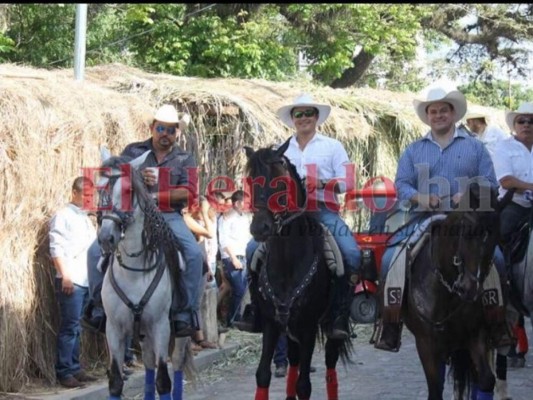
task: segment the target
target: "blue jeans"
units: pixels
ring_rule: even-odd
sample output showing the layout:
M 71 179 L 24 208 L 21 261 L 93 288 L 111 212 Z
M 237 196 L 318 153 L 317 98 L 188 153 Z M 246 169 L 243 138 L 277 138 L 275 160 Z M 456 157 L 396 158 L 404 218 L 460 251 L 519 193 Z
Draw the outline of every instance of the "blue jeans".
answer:
M 88 250 L 87 257 L 89 292 L 89 299 L 99 305 L 93 309 L 93 317 L 105 315 L 101 304 L 101 297 L 100 295 L 102 282 L 105 275 L 96 268 L 101 257 L 101 251 L 97 238 L 91 245 Z
M 286 334 L 282 333 L 279 337 L 276 346 L 273 358 L 274 363 L 276 367 L 281 366 L 287 366 L 288 364 L 287 353 L 288 355 L 288 342 Z
M 194 236 L 185 223 L 181 214 L 175 212 L 170 213 L 162 213 L 163 217 L 173 232 L 180 248 L 186 264 L 185 271 L 181 271 L 181 275 L 186 293 L 187 297 L 185 307 L 179 310 L 173 310 L 173 319 L 183 321 L 192 324 L 191 316 L 193 312 L 199 312 L 199 306 L 197 300 L 200 286 L 203 282 L 202 277 L 202 271 L 203 255 L 200 247 Z
M 229 316 L 228 326 L 231 326 L 233 321 L 238 321 L 241 319 L 240 310 L 241 301 L 244 296 L 247 286 L 247 268 L 245 267 L 239 270 L 234 267 L 230 258 L 222 259 L 224 273 L 232 288 L 232 298 Z M 245 264 L 245 257 L 241 256 L 237 256 L 237 257 L 244 267 Z
M 324 224 L 335 238 L 337 244 L 342 255 L 347 274 L 359 273 L 361 261 L 361 252 L 353 235 L 348 226 L 337 212 L 330 210 L 323 204 L 319 202 L 319 211 L 317 211 L 316 216 L 321 223 Z
M 75 284 L 73 294 L 67 295 L 61 291 L 62 278 L 55 278 L 55 284 L 56 296 L 59 302 L 60 314 L 60 325 L 57 338 L 57 354 L 55 368 L 57 379 L 65 379 L 81 371 L 79 360 L 80 350 L 80 320 L 84 306 L 88 298 L 88 288 L 76 285 Z

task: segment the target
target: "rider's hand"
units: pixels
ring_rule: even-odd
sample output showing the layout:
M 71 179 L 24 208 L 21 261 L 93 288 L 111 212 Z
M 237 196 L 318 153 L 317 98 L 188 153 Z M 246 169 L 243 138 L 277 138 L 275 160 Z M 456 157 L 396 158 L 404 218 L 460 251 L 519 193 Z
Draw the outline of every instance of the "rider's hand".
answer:
M 239 270 L 243 269 L 243 266 L 239 259 L 236 256 L 233 260 L 232 258 L 232 264 L 234 265 L 235 269 Z
M 420 207 L 421 207 L 425 210 L 432 210 L 438 208 L 440 204 L 440 198 L 436 195 L 435 194 L 425 195 L 419 194 L 417 198 L 418 203 Z
M 141 172 L 144 182 L 147 186 L 154 186 L 157 182 L 157 177 L 153 169 L 154 168 L 146 168 L 141 171 Z
M 71 295 L 72 294 L 74 290 L 74 286 L 72 281 L 70 277 L 67 275 L 63 275 L 61 284 L 62 286 L 62 292 L 67 295 Z
M 463 193 L 456 193 L 452 198 L 452 204 L 455 208 L 456 205 L 457 207 L 460 202 L 463 195 Z

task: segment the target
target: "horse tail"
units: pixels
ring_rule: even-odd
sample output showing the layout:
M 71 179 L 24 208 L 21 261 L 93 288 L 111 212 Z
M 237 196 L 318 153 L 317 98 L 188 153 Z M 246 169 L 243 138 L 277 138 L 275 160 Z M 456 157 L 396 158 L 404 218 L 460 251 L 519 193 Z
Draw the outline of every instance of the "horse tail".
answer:
M 449 372 L 449 376 L 453 376 L 454 386 L 454 390 L 460 396 L 466 393 L 466 398 L 470 398 L 473 379 L 472 373 L 474 366 L 468 351 L 465 349 L 460 349 L 455 351 L 451 355 L 451 360 Z

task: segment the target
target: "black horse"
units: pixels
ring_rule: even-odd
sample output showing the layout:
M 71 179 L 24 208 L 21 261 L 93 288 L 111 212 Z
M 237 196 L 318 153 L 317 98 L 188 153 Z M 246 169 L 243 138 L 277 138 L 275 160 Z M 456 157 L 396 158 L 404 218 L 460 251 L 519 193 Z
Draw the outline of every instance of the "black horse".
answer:
M 478 399 L 491 399 L 495 383 L 495 378 L 489 364 L 490 326 L 487 321 L 482 298 L 484 281 L 490 270 L 493 254 L 499 238 L 499 206 L 495 190 L 472 183 L 456 210 L 449 213 L 446 218 L 435 222 L 430 227 L 430 236 L 414 260 L 407 277 L 407 296 L 402 313 L 406 326 L 415 335 L 417 351 L 425 373 L 428 390 L 428 400 L 442 399 L 444 380 L 444 362 L 451 357 L 452 369 L 464 372 L 466 363 L 473 363 L 473 380 L 478 384 Z M 470 382 L 462 380 L 455 390 L 456 398 L 462 399 L 465 392 L 470 393 Z
M 271 363 L 276 344 L 281 332 L 287 332 L 289 367 L 287 381 L 287 400 L 309 399 L 311 394 L 310 365 L 317 338 L 321 339 L 331 301 L 332 288 L 331 275 L 323 255 L 324 240 L 322 227 L 312 215 L 305 211 L 306 192 L 295 168 L 283 154 L 289 145 L 289 140 L 276 150 L 272 148 L 263 148 L 254 152 L 250 147 L 245 147 L 247 158 L 246 175 L 250 188 L 253 217 L 250 230 L 256 241 L 266 242 L 267 255 L 257 274 L 251 274 L 256 283 L 249 287 L 257 301 L 262 319 L 262 349 L 260 361 L 256 373 L 256 400 L 267 400 L 271 376 Z M 337 380 L 335 368 L 340 355 L 343 362 L 349 361 L 351 343 L 349 338 L 345 340 L 327 339 L 326 346 L 327 386 L 328 400 L 337 399 Z M 257 286 L 259 293 L 253 291 Z

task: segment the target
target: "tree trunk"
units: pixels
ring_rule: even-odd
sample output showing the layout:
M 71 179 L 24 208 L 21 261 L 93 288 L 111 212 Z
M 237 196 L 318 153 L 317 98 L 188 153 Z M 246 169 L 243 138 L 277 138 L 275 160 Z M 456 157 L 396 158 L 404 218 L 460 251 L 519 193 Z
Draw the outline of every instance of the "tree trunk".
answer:
M 345 70 L 340 77 L 334 80 L 330 85 L 330 87 L 335 88 L 345 88 L 351 86 L 361 79 L 361 78 L 368 68 L 376 56 L 368 53 L 363 49 L 353 58 L 353 66 Z

